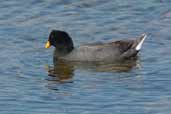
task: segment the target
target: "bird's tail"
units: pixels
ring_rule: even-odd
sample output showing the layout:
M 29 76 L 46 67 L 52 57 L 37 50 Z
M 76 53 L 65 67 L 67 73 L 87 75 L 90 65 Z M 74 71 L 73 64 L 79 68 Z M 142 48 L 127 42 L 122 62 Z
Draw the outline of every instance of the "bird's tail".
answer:
M 142 34 L 138 40 L 138 43 L 135 48 L 138 52 L 142 47 L 142 45 L 145 40 L 147 36 L 145 33 L 143 34 Z
M 145 40 L 147 36 L 146 34 L 142 34 L 138 39 L 134 40 L 132 41 L 134 41 L 131 47 L 132 48 L 130 48 L 125 52 L 122 54 L 123 59 L 124 58 L 128 58 L 135 57 L 142 47 L 142 45 Z

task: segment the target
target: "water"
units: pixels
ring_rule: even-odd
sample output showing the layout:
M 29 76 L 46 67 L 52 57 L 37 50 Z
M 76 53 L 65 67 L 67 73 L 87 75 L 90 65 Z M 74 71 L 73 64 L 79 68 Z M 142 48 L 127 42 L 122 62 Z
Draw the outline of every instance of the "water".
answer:
M 131 0 L 88 0 L 84 1 L 72 0 L 24 0 L 20 1 L 16 0 L 1 1 L 0 8 L 0 59 L 0 113 L 5 114 L 105 114 L 103 113 L 112 114 L 170 114 L 171 110 L 171 53 L 171 33 L 171 10 L 170 8 L 171 4 L 170 0 Z M 47 76 L 50 72 L 54 74 L 53 70 L 49 72 L 47 66 L 53 66 L 52 57 L 53 48 L 49 49 L 44 49 L 44 45 L 47 39 L 49 32 L 53 29 L 65 30 L 72 36 L 76 47 L 82 43 L 102 41 L 107 42 L 116 39 L 121 39 L 135 37 L 143 33 L 147 33 L 148 37 L 141 51 L 140 56 L 136 63 L 128 69 L 122 65 L 111 70 L 105 68 L 113 68 L 109 65 L 101 66 L 100 68 L 92 65 L 84 66 L 81 65 L 69 66 L 65 64 L 60 65 L 56 68 L 63 72 L 55 72 L 59 77 Z

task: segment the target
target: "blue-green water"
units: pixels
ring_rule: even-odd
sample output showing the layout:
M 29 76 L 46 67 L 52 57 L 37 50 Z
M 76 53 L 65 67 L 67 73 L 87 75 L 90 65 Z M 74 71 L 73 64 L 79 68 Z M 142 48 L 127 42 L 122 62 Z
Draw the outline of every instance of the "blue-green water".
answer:
M 0 91 L 0 113 L 3 114 L 105 114 L 171 114 L 171 32 L 171 4 L 170 0 L 83 0 L 16 0 L 5 0 L 0 2 Z M 80 45 L 81 43 L 102 41 L 107 42 L 116 39 L 133 38 L 145 32 L 149 35 L 141 51 L 139 58 L 133 66 L 128 68 L 118 66 L 114 71 L 110 69 L 106 70 L 106 68 L 113 68 L 109 65 L 101 66 L 88 66 L 84 67 L 80 64 L 75 66 L 59 65 L 59 69 L 58 76 L 54 77 L 48 76 L 47 65 L 53 66 L 52 57 L 53 48 L 49 49 L 44 49 L 44 45 L 47 39 L 49 32 L 54 29 L 64 30 L 70 33 L 76 46 Z

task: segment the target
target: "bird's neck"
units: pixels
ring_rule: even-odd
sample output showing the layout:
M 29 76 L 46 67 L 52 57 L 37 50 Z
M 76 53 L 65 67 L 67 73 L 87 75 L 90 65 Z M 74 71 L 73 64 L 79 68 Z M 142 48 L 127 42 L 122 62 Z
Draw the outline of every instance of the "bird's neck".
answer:
M 67 55 L 71 52 L 72 52 L 73 48 L 72 50 L 62 49 L 55 48 L 54 53 L 54 58 L 57 58 L 55 59 L 66 56 Z

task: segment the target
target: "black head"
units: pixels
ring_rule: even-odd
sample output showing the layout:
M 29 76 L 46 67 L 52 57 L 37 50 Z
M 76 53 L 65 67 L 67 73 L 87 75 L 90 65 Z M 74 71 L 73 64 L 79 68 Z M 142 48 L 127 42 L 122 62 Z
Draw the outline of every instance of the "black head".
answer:
M 64 52 L 62 51 L 66 52 L 69 52 L 73 50 L 74 48 L 73 42 L 71 38 L 68 34 L 69 33 L 67 33 L 63 31 L 57 30 L 52 30 L 50 34 L 47 42 L 45 46 L 45 48 L 48 48 L 52 45 L 53 46 L 59 51 Z

